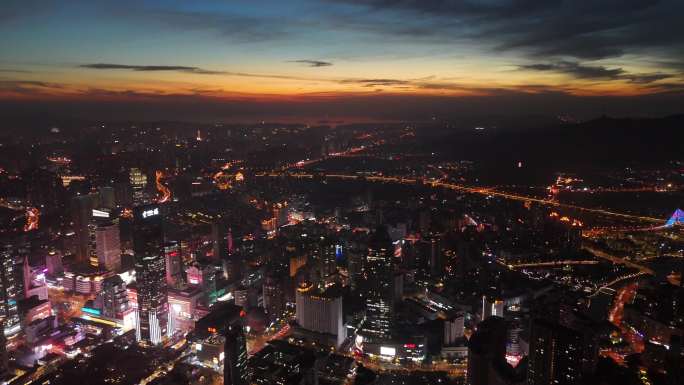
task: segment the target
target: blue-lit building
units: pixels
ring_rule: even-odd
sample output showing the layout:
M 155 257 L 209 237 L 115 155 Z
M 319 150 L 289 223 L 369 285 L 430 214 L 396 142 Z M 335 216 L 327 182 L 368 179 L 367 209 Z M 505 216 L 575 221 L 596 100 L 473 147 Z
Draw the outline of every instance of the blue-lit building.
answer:
M 4 318 L 4 334 L 8 336 L 14 335 L 20 331 L 20 319 L 18 309 L 18 301 L 23 298 L 23 286 L 20 271 L 20 266 L 16 262 L 15 248 L 11 245 L 7 245 L 0 252 L 0 318 Z

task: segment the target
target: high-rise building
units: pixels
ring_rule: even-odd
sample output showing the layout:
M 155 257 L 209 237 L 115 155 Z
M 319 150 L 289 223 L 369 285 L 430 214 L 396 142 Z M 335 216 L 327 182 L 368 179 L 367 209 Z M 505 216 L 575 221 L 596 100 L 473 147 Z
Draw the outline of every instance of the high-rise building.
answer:
M 110 209 L 114 209 L 116 206 L 116 197 L 115 188 L 108 186 L 103 186 L 99 188 L 100 202 L 100 206 L 104 208 Z
M 133 247 L 136 263 L 135 262 L 138 307 L 137 334 L 140 340 L 156 345 L 161 342 L 161 336 L 166 334 L 168 310 L 164 251 L 163 217 L 159 206 L 154 205 L 138 206 L 134 211 L 133 234 Z
M 99 194 L 88 194 L 74 197 L 71 202 L 71 217 L 76 238 L 76 248 L 75 253 L 77 262 L 82 263 L 87 263 L 93 253 L 91 249 L 91 244 L 94 243 L 91 239 L 92 232 L 90 227 L 92 216 L 92 210 L 97 206 Z
M 333 335 L 337 336 L 337 347 L 341 344 L 345 337 L 343 322 L 342 295 L 339 286 L 334 286 L 324 291 L 316 286 L 309 283 L 304 283 L 296 289 L 296 318 L 298 323 L 302 328 L 319 333 Z
M 108 271 L 118 272 L 121 268 L 121 255 L 120 234 L 118 220 L 111 221 L 102 221 L 98 223 L 95 230 L 97 263 L 97 266 Z
M 217 301 L 216 293 L 218 269 L 213 264 L 207 263 L 195 263 L 195 264 L 186 269 L 187 280 L 189 284 L 200 287 L 203 293 L 203 301 L 205 305 L 209 306 Z
M 492 316 L 479 324 L 477 330 L 471 337 L 468 344 L 468 357 L 467 380 L 467 385 L 485 385 L 502 384 L 509 383 L 505 381 L 506 372 L 502 371 L 506 366 L 506 342 L 507 332 L 505 320 L 499 317 Z
M 504 301 L 500 299 L 493 299 L 485 295 L 482 296 L 481 315 L 481 320 L 484 320 L 489 317 L 492 316 L 504 317 Z
M 282 283 L 281 281 L 274 277 L 266 277 L 262 287 L 264 309 L 268 315 L 268 317 L 272 320 L 280 316 L 285 308 L 285 295 Z
M 436 236 L 431 236 L 428 241 L 429 245 L 429 253 L 430 257 L 429 262 L 430 272 L 430 276 L 435 279 L 441 278 L 444 274 L 444 268 L 443 257 L 440 239 Z
M 164 249 L 166 272 L 166 281 L 168 286 L 173 287 L 182 284 L 183 278 L 183 263 L 181 253 L 180 246 L 176 241 L 166 242 Z
M 4 333 L 1 331 L 4 330 L 4 320 L 0 316 L 0 380 L 4 380 L 4 378 L 8 375 L 9 371 L 9 358 L 7 348 L 7 340 Z
M 224 385 L 243 385 L 247 384 L 247 358 L 246 339 L 244 334 L 242 325 L 238 322 L 227 325 L 225 333 L 224 360 Z
M 64 271 L 62 260 L 62 253 L 56 250 L 52 250 L 47 253 L 46 259 L 46 263 L 47 273 L 53 277 L 62 274 Z
M 389 236 L 384 228 L 379 228 L 372 236 L 369 242 L 366 260 L 367 267 L 366 318 L 361 333 L 364 338 L 375 339 L 390 339 L 392 335 L 392 329 L 394 310 L 393 268 L 392 264 L 393 248 Z
M 221 220 L 217 220 L 216 222 L 212 223 L 212 235 L 213 249 L 212 247 L 213 254 L 213 258 L 222 260 L 228 257 L 228 241 L 226 240 L 227 234 L 227 228 Z
M 131 168 L 129 172 L 129 181 L 133 191 L 133 199 L 134 203 L 139 203 L 143 201 L 145 189 L 147 185 L 147 175 L 142 172 L 139 168 Z
M 106 278 L 103 283 L 103 289 L 99 295 L 102 297 L 103 315 L 110 318 L 123 319 L 124 315 L 128 312 L 130 308 L 126 284 L 119 275 L 114 275 L 114 276 Z
M 4 249 L 0 250 L 0 318 L 4 319 L 4 334 L 9 336 L 17 333 L 20 329 L 20 319 L 18 309 L 18 301 L 23 298 L 23 287 L 20 273 L 19 275 L 20 266 L 18 266 L 13 245 L 6 245 Z
M 459 340 L 464 338 L 465 326 L 465 312 L 460 311 L 449 316 L 444 322 L 444 334 L 443 343 L 446 347 L 454 344 Z
M 536 318 L 532 323 L 528 362 L 528 370 L 527 381 L 528 385 L 555 384 L 560 385 L 580 383 L 583 377 L 591 371 L 595 365 L 597 353 L 596 347 L 583 331 L 575 330 L 557 323 Z

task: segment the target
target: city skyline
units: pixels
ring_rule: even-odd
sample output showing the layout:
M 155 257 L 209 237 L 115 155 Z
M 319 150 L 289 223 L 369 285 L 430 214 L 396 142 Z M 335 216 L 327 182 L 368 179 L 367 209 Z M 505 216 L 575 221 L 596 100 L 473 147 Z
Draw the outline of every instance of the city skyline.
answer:
M 0 385 L 437 385 L 680 385 L 684 360 L 684 165 L 680 143 L 684 117 L 684 1 L 680 0 L 173 0 L 69 1 L 7 0 L 0 9 L 0 378 Z

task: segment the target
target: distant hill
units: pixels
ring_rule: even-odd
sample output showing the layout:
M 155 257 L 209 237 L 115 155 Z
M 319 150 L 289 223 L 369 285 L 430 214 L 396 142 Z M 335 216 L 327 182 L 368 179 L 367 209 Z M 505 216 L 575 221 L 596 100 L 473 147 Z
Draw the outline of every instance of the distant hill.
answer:
M 653 163 L 684 158 L 681 140 L 684 129 L 684 115 L 676 115 L 663 118 L 645 119 L 618 119 L 605 117 L 577 124 L 559 124 L 526 130 L 473 130 L 455 132 L 431 144 L 457 158 L 479 160 L 484 161 L 489 160 L 501 162 L 512 161 L 542 162 L 553 165 L 574 165 L 599 163 L 620 164 L 631 161 Z
M 478 163 L 484 179 L 492 183 L 515 183 L 519 182 L 548 183 L 552 173 L 559 171 L 578 171 L 590 169 L 614 168 L 634 164 L 645 166 L 656 166 L 672 160 L 684 160 L 681 137 L 684 132 L 684 114 L 660 118 L 614 118 L 604 117 L 576 124 L 563 124 L 559 123 L 527 129 L 508 129 L 504 128 L 479 130 L 472 129 L 453 131 L 439 138 L 431 138 L 423 144 L 428 148 L 433 148 L 443 156 L 456 160 L 472 160 Z M 522 162 L 522 168 L 518 168 L 518 162 Z

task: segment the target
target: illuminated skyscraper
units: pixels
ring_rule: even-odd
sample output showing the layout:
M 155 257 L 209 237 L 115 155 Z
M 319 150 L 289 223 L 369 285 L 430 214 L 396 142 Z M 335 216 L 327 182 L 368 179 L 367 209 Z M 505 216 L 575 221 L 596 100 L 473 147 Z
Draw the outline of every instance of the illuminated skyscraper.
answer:
M 131 168 L 129 174 L 129 181 L 131 186 L 133 190 L 133 199 L 135 203 L 142 202 L 144 197 L 144 191 L 147 185 L 147 175 L 142 172 L 139 168 Z
M 15 251 L 13 245 L 6 245 L 4 249 L 0 251 L 0 318 L 4 319 L 4 335 L 15 335 L 20 329 L 20 321 L 17 302 L 23 297 L 23 291 L 21 277 L 19 273 L 19 267 L 16 262 Z
M 247 357 L 246 340 L 242 326 L 239 322 L 229 324 L 226 328 L 225 336 L 224 359 L 224 385 L 242 385 L 247 384 Z
M 363 325 L 362 335 L 366 338 L 390 339 L 392 335 L 393 312 L 393 269 L 392 265 L 393 247 L 386 229 L 377 229 L 370 239 L 366 261 L 367 265 L 367 277 L 368 289 L 366 295 L 366 319 Z
M 304 283 L 296 289 L 296 318 L 298 323 L 302 328 L 320 333 L 333 335 L 337 336 L 337 345 L 339 346 L 343 341 L 345 337 L 345 333 L 343 325 L 342 292 L 338 286 L 333 286 L 327 290 L 323 290 L 309 283 Z
M 164 253 L 163 219 L 159 206 L 153 205 L 137 207 L 134 212 L 133 243 L 136 262 L 135 266 L 137 286 L 139 339 L 156 345 L 161 342 L 161 336 L 166 333 L 168 314 L 167 292 Z

